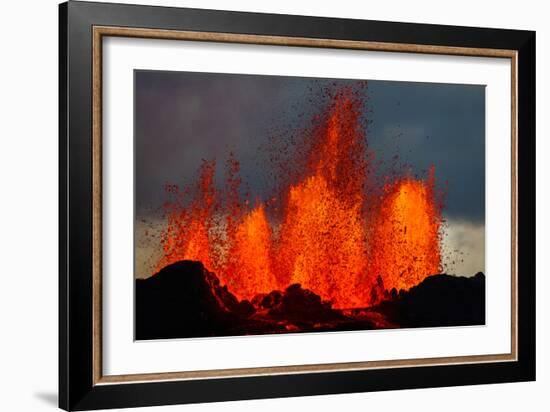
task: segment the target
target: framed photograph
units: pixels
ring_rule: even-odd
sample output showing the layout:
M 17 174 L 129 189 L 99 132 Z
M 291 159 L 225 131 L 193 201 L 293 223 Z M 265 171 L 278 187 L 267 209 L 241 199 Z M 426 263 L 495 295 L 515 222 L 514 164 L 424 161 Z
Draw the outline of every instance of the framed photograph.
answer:
M 60 408 L 80 410 L 535 380 L 535 32 L 524 31 L 309 17 L 70 1 L 60 5 L 60 294 Z

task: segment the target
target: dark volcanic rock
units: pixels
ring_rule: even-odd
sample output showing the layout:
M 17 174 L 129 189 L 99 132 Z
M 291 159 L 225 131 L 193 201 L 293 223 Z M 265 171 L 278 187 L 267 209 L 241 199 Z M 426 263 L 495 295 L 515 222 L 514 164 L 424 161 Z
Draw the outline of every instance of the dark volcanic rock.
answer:
M 206 270 L 201 262 L 181 261 L 166 267 L 150 278 L 136 280 L 135 299 L 135 337 L 139 340 L 192 337 L 224 336 L 254 334 L 338 330 L 371 329 L 374 325 L 368 321 L 355 319 L 344 316 L 341 311 L 332 309 L 330 302 L 323 302 L 319 296 L 297 284 L 289 286 L 285 291 L 274 291 L 256 296 L 251 302 L 245 300 L 239 301 L 225 286 L 221 286 L 216 275 Z
M 442 274 L 428 277 L 423 282 L 407 291 L 400 291 L 399 295 L 393 290 L 391 300 L 383 302 L 373 309 L 382 314 L 390 321 L 395 323 L 401 327 L 425 327 L 448 326 L 480 325 L 485 324 L 485 277 L 483 273 L 479 273 L 472 277 L 461 277 Z
M 278 290 L 275 290 L 267 294 L 258 294 L 252 299 L 252 303 L 255 308 L 259 310 L 266 309 L 270 309 L 278 305 L 281 301 L 284 293 Z
M 373 319 L 382 316 L 378 313 L 360 317 L 350 316 L 351 310 L 346 314 L 341 310 L 332 308 L 331 303 L 323 300 L 311 290 L 302 288 L 300 284 L 292 284 L 283 291 L 276 290 L 269 293 L 256 295 L 251 301 L 257 311 L 252 317 L 256 319 L 270 320 L 284 327 L 284 331 L 299 332 L 343 331 L 375 329 L 378 323 Z
M 147 279 L 136 279 L 135 297 L 136 339 L 148 339 L 171 338 L 185 336 L 201 336 L 208 335 L 211 328 L 222 327 L 228 320 L 229 309 L 238 306 L 238 300 L 227 291 L 219 287 L 219 282 L 214 275 L 205 270 L 201 262 L 181 261 L 165 267 L 155 275 Z
M 284 319 L 296 324 L 329 322 L 344 319 L 342 315 L 331 308 L 331 303 L 322 301 L 320 296 L 308 289 L 303 289 L 300 284 L 292 284 L 282 293 L 271 299 L 267 307 L 269 316 L 276 319 Z M 273 292 L 267 296 L 272 297 Z M 265 299 L 262 303 L 266 304 Z
M 454 326 L 485 324 L 485 277 L 481 273 L 472 278 L 467 278 L 444 275 L 431 276 L 418 285 L 405 292 L 386 292 L 380 280 L 374 297 L 387 299 L 375 307 L 342 310 L 334 309 L 317 294 L 296 284 L 291 285 L 283 291 L 276 290 L 269 293 L 256 295 L 251 301 L 239 301 L 226 287 L 221 285 L 216 275 L 206 270 L 201 262 L 181 261 L 166 267 L 150 278 L 136 281 L 135 292 L 135 336 L 138 340 L 194 337 L 227 336 L 289 332 L 342 331 L 402 327 Z
M 135 304 L 136 340 L 186 337 L 219 336 L 235 334 L 234 330 L 247 327 L 254 331 L 266 329 L 264 324 L 246 320 L 255 310 L 249 301 L 240 301 L 228 291 L 226 286 L 221 286 L 219 280 L 216 275 L 206 270 L 200 262 L 188 261 L 180 261 L 164 268 L 155 275 L 147 279 L 136 279 Z

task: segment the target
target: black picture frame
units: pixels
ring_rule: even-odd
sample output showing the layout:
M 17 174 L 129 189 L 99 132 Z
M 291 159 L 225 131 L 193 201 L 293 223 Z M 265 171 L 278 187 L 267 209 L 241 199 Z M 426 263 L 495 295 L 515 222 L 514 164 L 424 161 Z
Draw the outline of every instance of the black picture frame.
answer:
M 66 410 L 82 410 L 313 395 L 527 381 L 535 380 L 535 86 L 535 32 L 527 31 L 296 16 L 69 1 L 59 6 L 59 280 L 59 406 Z M 92 31 L 93 26 L 106 26 L 312 38 L 439 46 L 513 50 L 517 52 L 517 126 L 518 130 L 517 263 L 517 361 L 472 363 L 329 372 L 284 374 L 208 379 L 178 380 L 100 385 L 94 383 L 93 342 L 93 314 L 92 133 Z

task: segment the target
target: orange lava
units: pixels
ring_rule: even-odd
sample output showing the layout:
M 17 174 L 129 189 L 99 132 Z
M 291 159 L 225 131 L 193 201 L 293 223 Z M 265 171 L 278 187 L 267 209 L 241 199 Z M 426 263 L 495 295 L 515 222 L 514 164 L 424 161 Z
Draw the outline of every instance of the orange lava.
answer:
M 279 287 L 272 269 L 272 231 L 262 204 L 244 216 L 237 228 L 232 241 L 233 246 L 228 257 L 231 261 L 232 274 L 231 281 L 228 285 L 229 289 L 237 291 L 238 296 L 250 298 L 259 293 L 268 293 Z
M 376 247 L 371 248 L 369 267 L 369 272 L 381 276 L 386 287 L 399 289 L 408 289 L 422 281 L 429 274 L 439 273 L 441 262 L 441 253 L 439 245 L 441 219 L 437 205 L 434 201 L 434 168 L 431 167 L 427 181 L 405 178 L 389 185 L 385 189 L 385 193 L 374 225 L 373 236 Z
M 239 197 L 239 163 L 231 156 L 227 166 L 227 174 L 224 188 L 217 192 L 214 183 L 215 163 L 203 162 L 195 193 L 174 191 L 181 201 L 167 203 L 167 224 L 162 237 L 164 255 L 157 264 L 158 269 L 182 259 L 199 260 L 218 277 L 238 299 L 250 299 L 259 293 L 265 293 L 297 283 L 332 302 L 335 308 L 367 307 L 379 301 L 380 278 L 384 289 L 408 289 L 441 269 L 441 208 L 435 193 L 435 172 L 432 166 L 427 179 L 416 179 L 406 176 L 395 177 L 379 188 L 372 177 L 372 154 L 368 151 L 365 131 L 359 120 L 364 102 L 348 88 L 334 93 L 332 105 L 321 116 L 296 155 L 296 163 L 302 165 L 275 201 L 278 213 L 269 213 L 270 204 L 257 201 L 253 208 Z
M 361 201 L 349 203 L 339 198 L 336 192 L 330 189 L 328 182 L 321 176 L 308 177 L 302 184 L 291 187 L 286 217 L 282 225 L 278 257 L 280 259 L 279 270 L 281 274 L 290 274 L 290 283 L 300 283 L 304 288 L 311 289 L 325 299 L 331 300 L 336 307 L 362 306 L 356 299 L 355 280 L 365 272 L 366 264 L 364 223 L 361 217 Z
M 188 207 L 184 207 L 177 203 L 167 205 L 168 212 L 167 225 L 162 237 L 164 255 L 157 264 L 157 271 L 165 266 L 180 260 L 190 260 L 201 261 L 206 267 L 211 268 L 215 267 L 212 258 L 214 254 L 211 236 L 212 218 L 215 206 L 216 198 L 214 184 L 215 162 L 203 162 L 198 185 L 198 192 L 195 199 Z

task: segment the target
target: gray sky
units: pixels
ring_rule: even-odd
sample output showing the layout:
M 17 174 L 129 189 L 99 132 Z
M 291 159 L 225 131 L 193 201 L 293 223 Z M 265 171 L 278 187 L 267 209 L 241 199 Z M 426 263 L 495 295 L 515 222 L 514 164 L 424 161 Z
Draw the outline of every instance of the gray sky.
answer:
M 164 190 L 165 183 L 188 184 L 195 180 L 201 159 L 216 159 L 221 184 L 224 163 L 231 149 L 241 164 L 241 176 L 256 196 L 265 196 L 269 183 L 266 151 L 258 148 L 265 147 L 269 137 L 296 135 L 309 125 L 312 117 L 328 103 L 323 88 L 356 83 L 356 80 L 313 79 L 309 78 L 154 71 L 135 71 L 135 159 L 136 181 L 136 220 L 153 219 L 166 196 Z M 471 249 L 473 254 L 483 252 L 483 234 L 485 207 L 485 86 L 380 81 L 368 80 L 365 92 L 366 104 L 363 120 L 367 126 L 367 142 L 378 158 L 387 161 L 379 172 L 384 173 L 394 155 L 398 155 L 400 161 L 409 164 L 412 173 L 422 175 L 431 164 L 435 165 L 438 188 L 448 188 L 443 214 L 449 221 L 477 231 L 474 236 L 451 234 L 450 238 L 460 238 L 461 249 Z M 466 259 L 477 262 L 471 267 L 483 266 L 482 255 Z M 476 238 L 476 244 L 464 245 L 464 237 Z M 139 247 L 139 230 L 137 226 L 136 238 Z

